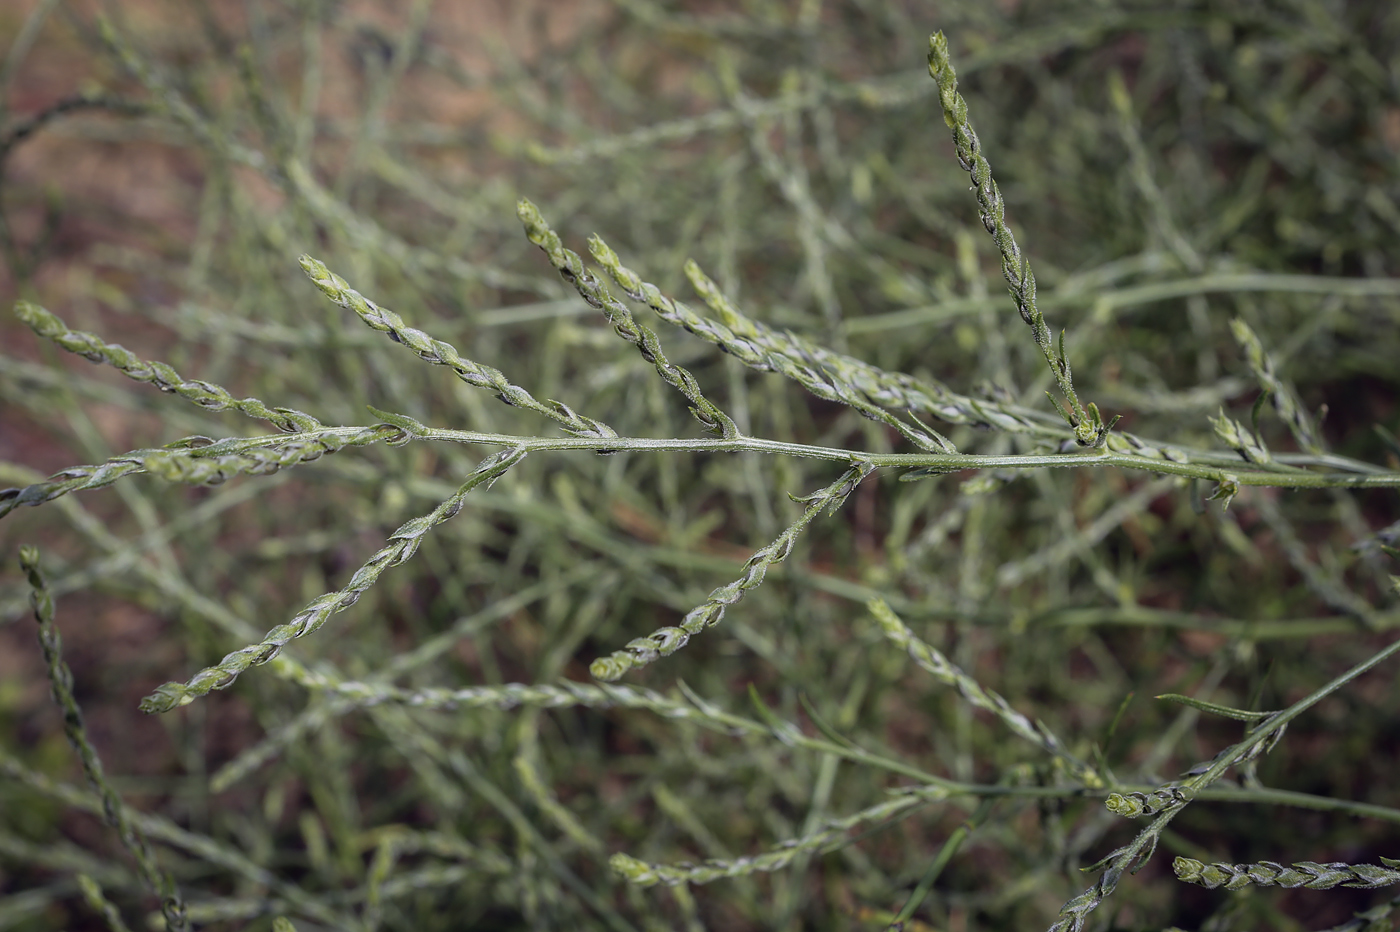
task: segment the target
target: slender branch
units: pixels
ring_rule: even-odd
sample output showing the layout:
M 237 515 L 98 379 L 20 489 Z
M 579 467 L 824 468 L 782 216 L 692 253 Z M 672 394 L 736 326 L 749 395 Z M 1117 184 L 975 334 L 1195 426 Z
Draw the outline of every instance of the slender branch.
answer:
M 622 853 L 613 854 L 608 863 L 615 873 L 632 884 L 641 887 L 657 885 L 705 884 L 722 879 L 746 876 L 756 873 L 777 871 L 787 867 L 802 854 L 836 850 L 850 843 L 847 833 L 853 828 L 878 820 L 893 820 L 910 814 L 927 801 L 916 796 L 904 795 L 888 799 L 844 818 L 829 820 L 822 828 L 805 836 L 789 839 L 771 850 L 761 854 L 730 859 L 711 859 L 700 865 L 671 865 L 651 864 Z
M 672 299 L 624 265 L 608 246 L 597 238 L 592 255 L 631 299 L 646 303 L 662 319 L 712 343 L 756 371 L 775 371 L 794 381 L 819 398 L 846 403 L 866 417 L 889 425 L 921 449 L 933 452 L 955 452 L 956 448 L 944 436 L 924 425 L 898 419 L 880 406 L 903 407 L 928 413 L 956 423 L 993 423 L 1013 430 L 1024 427 L 1016 417 L 999 412 L 991 414 L 970 399 L 960 399 L 941 385 L 897 373 L 886 372 L 861 360 L 832 351 L 792 333 L 781 333 L 741 314 L 692 260 L 684 268 L 694 287 L 721 316 L 722 323 L 704 317 L 686 305 Z
M 483 460 L 466 482 L 428 514 L 407 522 L 390 536 L 388 544 L 373 555 L 353 576 L 345 587 L 319 596 L 289 621 L 268 631 L 261 641 L 228 654 L 218 664 L 205 668 L 185 683 L 167 682 L 141 701 L 140 708 L 146 712 L 165 712 L 188 703 L 214 690 L 227 688 L 246 670 L 274 659 L 290 641 L 318 629 L 334 614 L 349 608 L 374 584 L 385 569 L 405 562 L 416 552 L 427 532 L 460 512 L 467 495 L 475 488 L 491 483 L 526 456 L 527 450 L 516 447 L 495 454 Z
M 1031 720 L 1013 708 L 1006 699 L 994 691 L 985 688 L 931 645 L 916 637 L 883 599 L 875 599 L 866 604 L 886 638 L 904 650 L 921 667 L 940 681 L 957 689 L 967 702 L 996 716 L 1014 733 L 1064 762 L 1071 774 L 1087 788 L 1096 789 L 1105 786 L 1105 780 L 1095 769 L 1072 754 L 1044 723 Z
M 1081 404 L 1073 384 L 1070 365 L 1064 353 L 1062 334 L 1057 348 L 1042 311 L 1037 307 L 1035 278 L 1028 261 L 1023 256 L 1005 219 L 1005 204 L 975 132 L 968 121 L 966 100 L 958 93 L 956 74 L 951 62 L 946 37 L 940 31 L 930 37 L 928 59 L 929 74 L 937 83 L 945 122 L 952 132 L 960 165 L 971 175 L 976 191 L 982 223 L 997 245 L 1001 255 L 1002 271 L 1023 321 L 1032 328 L 1035 340 L 1067 401 L 1069 410 L 1061 411 L 1080 445 L 1102 447 L 1112 426 L 1104 424 L 1096 406 Z
M 399 314 L 370 300 L 354 289 L 317 259 L 304 255 L 298 260 L 306 274 L 319 289 L 336 304 L 355 313 L 372 329 L 387 334 L 390 339 L 411 349 L 422 359 L 432 364 L 446 366 L 467 384 L 491 391 L 505 404 L 534 411 L 558 422 L 573 436 L 595 438 L 616 436 L 615 431 L 605 424 L 578 414 L 562 402 L 550 400 L 542 404 L 526 390 L 511 383 L 501 371 L 462 357 L 455 347 L 407 325 Z
M 185 379 L 172 367 L 162 362 L 145 360 L 118 344 L 109 344 L 94 334 L 70 329 L 57 315 L 32 302 L 18 301 L 14 308 L 14 314 L 38 335 L 69 351 L 96 363 L 107 363 L 133 380 L 152 384 L 164 392 L 176 394 L 203 408 L 214 411 L 231 409 L 248 416 L 269 421 L 280 430 L 291 432 L 315 430 L 323 425 L 315 418 L 297 410 L 281 407 L 271 408 L 257 398 L 236 399 L 227 389 L 207 381 Z
M 1199 479 L 1234 487 L 1302 488 L 1400 488 L 1400 472 L 1328 473 L 1292 469 L 1288 471 L 1238 471 L 1201 463 L 1152 460 L 1139 456 L 1107 452 L 1053 453 L 1012 455 L 936 454 L 921 453 L 891 454 L 860 453 L 844 449 L 745 436 L 733 438 L 537 437 L 428 427 L 398 416 L 380 427 L 325 427 L 299 434 L 256 438 L 229 438 L 203 448 L 189 450 L 189 456 L 257 456 L 252 451 L 275 447 L 286 451 L 301 443 L 323 445 L 325 451 L 384 440 L 393 443 L 410 439 L 504 446 L 533 452 L 578 450 L 625 451 L 753 452 L 913 470 L 900 477 L 906 481 L 972 469 L 1025 470 L 1043 468 L 1112 467 Z M 61 471 L 46 482 L 19 488 L 0 489 L 0 519 L 20 505 L 37 505 L 73 491 L 101 488 L 125 476 L 150 472 L 146 460 L 154 455 L 169 456 L 170 450 L 135 450 L 97 466 L 80 466 Z M 208 481 L 201 470 L 194 470 L 189 481 Z
M 69 741 L 77 752 L 89 784 L 100 797 L 105 820 L 117 833 L 123 845 L 132 854 L 144 882 L 161 900 L 166 928 L 174 932 L 184 932 L 190 928 L 184 903 L 173 877 L 161 868 L 143 833 L 133 823 L 119 796 L 108 781 L 100 757 L 88 739 L 81 710 L 74 695 L 72 672 L 62 658 L 62 638 L 54 622 L 55 606 L 42 569 L 38 549 L 31 546 L 21 547 L 20 562 L 31 586 L 31 602 L 39 629 L 39 638 L 47 665 L 52 694 L 63 714 L 65 730 Z
M 662 379 L 682 393 L 691 404 L 691 412 L 709 432 L 720 434 L 727 439 L 737 438 L 740 433 L 733 420 L 703 394 L 698 382 L 689 371 L 670 362 L 662 350 L 655 332 L 636 321 L 627 307 L 611 295 L 605 284 L 587 270 L 580 256 L 565 247 L 556 232 L 549 226 L 536 206 L 524 198 L 517 203 L 517 214 L 530 241 L 540 248 L 563 279 L 575 288 L 588 305 L 601 311 L 622 338 L 635 345 L 645 360 L 651 362 Z M 617 257 L 601 239 L 595 236 L 589 242 L 594 259 L 607 266 L 609 260 L 616 265 Z
M 247 438 L 227 438 L 216 442 L 205 436 L 188 437 L 162 448 L 133 450 L 96 465 L 83 465 L 66 468 L 43 481 L 20 488 L 0 489 L 0 519 L 20 506 L 36 506 L 74 492 L 103 488 L 126 476 L 150 473 L 172 481 L 195 485 L 217 485 L 237 475 L 266 475 L 340 451 L 348 446 L 364 446 L 385 440 L 391 444 L 406 442 L 411 436 L 400 427 L 387 423 L 361 428 L 319 428 L 290 436 L 281 435 Z
M 63 98 L 50 106 L 17 122 L 0 137 L 0 165 L 4 162 L 15 147 L 48 123 L 63 116 L 85 110 L 97 110 L 127 116 L 136 116 L 147 112 L 148 107 L 140 102 L 109 95 L 80 93 Z
M 663 656 L 667 656 L 684 647 L 695 634 L 719 623 L 728 607 L 738 602 L 747 591 L 761 585 L 769 568 L 789 555 L 800 533 L 824 510 L 829 514 L 837 510 L 851 492 L 872 470 L 872 466 L 863 462 L 852 465 L 835 482 L 816 493 L 795 500 L 808 503 L 808 507 L 799 518 L 771 543 L 758 551 L 746 563 L 741 576 L 727 585 L 715 589 L 702 604 L 689 612 L 678 626 L 664 627 L 643 638 L 637 638 L 607 657 L 594 660 L 589 671 L 594 677 L 606 681 L 616 680 L 630 670 L 646 665 Z
M 1128 845 L 1113 852 L 1093 867 L 1103 871 L 1097 882 L 1083 893 L 1067 902 L 1049 932 L 1081 932 L 1088 915 L 1114 891 L 1125 872 L 1134 872 L 1150 858 L 1162 833 L 1170 822 L 1203 790 L 1218 780 L 1233 766 L 1253 759 L 1274 743 L 1289 723 L 1315 704 L 1374 667 L 1400 652 L 1400 638 L 1392 644 L 1351 668 L 1293 705 L 1269 717 L 1253 728 L 1245 739 L 1221 752 L 1204 770 L 1179 784 L 1173 784 L 1149 796 L 1156 818 Z M 1115 793 L 1106 803 L 1115 811 L 1126 810 L 1130 815 L 1138 807 Z

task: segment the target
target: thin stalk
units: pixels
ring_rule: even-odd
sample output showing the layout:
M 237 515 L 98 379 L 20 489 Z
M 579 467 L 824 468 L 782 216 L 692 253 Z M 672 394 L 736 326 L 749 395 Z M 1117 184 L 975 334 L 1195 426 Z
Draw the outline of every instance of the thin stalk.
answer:
M 985 798 L 972 815 L 960 825 L 945 842 L 918 885 L 885 932 L 903 932 L 905 922 L 911 919 L 948 863 L 971 835 L 988 817 L 996 802 L 996 797 L 989 796 Z
M 1295 718 L 1348 683 L 1400 652 L 1400 638 L 1390 645 L 1336 677 L 1303 699 L 1276 714 L 1254 729 L 1248 737 L 1220 754 L 1205 771 L 1171 788 L 1176 799 L 1156 816 L 1129 845 L 1115 851 L 1097 865 L 1103 872 L 1097 882 L 1085 892 L 1067 902 L 1049 932 L 1082 932 L 1087 916 L 1114 891 L 1125 872 L 1135 872 L 1150 858 L 1162 833 L 1170 822 L 1207 787 L 1221 778 L 1231 767 L 1257 756 Z
M 134 859 L 141 877 L 151 891 L 159 897 L 166 928 L 174 932 L 186 932 L 189 928 L 184 900 L 172 875 L 161 868 L 144 834 L 132 821 L 119 796 L 110 784 L 96 750 L 88 739 L 82 713 L 74 694 L 72 673 L 62 656 L 62 640 L 54 622 L 55 606 L 41 567 L 38 548 L 30 546 L 21 547 L 20 562 L 31 586 L 31 600 L 47 667 L 52 694 L 63 714 L 65 731 L 69 741 L 77 753 L 90 786 L 101 798 L 104 818 Z

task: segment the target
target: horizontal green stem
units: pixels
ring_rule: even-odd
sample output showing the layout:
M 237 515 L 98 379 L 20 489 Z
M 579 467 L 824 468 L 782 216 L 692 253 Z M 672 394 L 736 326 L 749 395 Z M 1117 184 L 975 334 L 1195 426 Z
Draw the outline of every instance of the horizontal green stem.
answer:
M 1046 308 L 1093 306 L 1110 311 L 1178 298 L 1217 293 L 1282 293 L 1336 295 L 1343 297 L 1400 297 L 1400 280 L 1384 278 L 1354 278 L 1245 272 L 1241 273 L 1217 273 L 1101 291 L 1057 290 L 1040 295 L 1037 303 Z M 1004 299 L 999 297 L 963 297 L 930 305 L 850 319 L 842 324 L 846 334 L 872 333 L 937 323 L 965 316 L 996 313 L 1004 307 Z
M 908 453 L 879 454 L 745 436 L 731 438 L 537 437 L 427 427 L 416 423 L 411 430 L 405 430 L 399 437 L 519 448 L 528 452 L 584 450 L 607 453 L 624 451 L 748 452 L 784 455 L 846 463 L 864 462 L 878 468 L 936 469 L 937 474 L 980 469 L 1018 469 L 1089 467 L 1113 467 L 1243 486 L 1278 488 L 1400 488 L 1400 472 L 1378 470 L 1364 473 L 1310 472 L 1297 467 L 1280 472 L 1258 469 L 1235 470 L 1204 463 L 1181 462 L 1106 451 L 993 455 Z M 297 443 L 301 433 L 262 438 L 230 438 L 198 451 L 201 456 Z M 309 430 L 306 437 L 326 444 L 339 437 L 355 443 L 380 437 L 361 426 Z M 18 504 L 36 504 L 54 496 L 46 493 L 46 488 L 0 490 L 0 516 Z M 148 471 L 135 462 L 123 462 L 122 476 Z M 77 482 L 77 488 L 99 487 L 107 482 Z
M 910 764 L 802 732 L 789 722 L 767 723 L 729 712 L 693 695 L 689 701 L 642 687 L 561 680 L 553 684 L 512 683 L 456 689 L 411 689 L 380 682 L 344 680 L 326 673 L 303 669 L 290 678 L 313 691 L 334 694 L 346 702 L 344 710 L 388 704 L 449 711 L 467 708 L 624 708 L 650 711 L 668 720 L 683 720 L 738 736 L 769 734 L 786 743 L 820 753 L 831 753 L 916 780 L 921 784 L 894 792 L 941 799 L 960 797 L 1008 796 L 1037 798 L 1104 797 L 1111 793 L 1150 792 L 1158 788 L 1152 785 L 1124 784 L 1097 790 L 1069 784 L 1054 786 L 1019 786 L 1003 784 L 974 784 L 944 779 Z M 1263 787 L 1206 788 L 1196 792 L 1196 800 L 1240 804 L 1278 805 L 1338 812 L 1400 824 L 1400 809 L 1312 794 Z
M 736 452 L 752 452 L 788 455 L 849 463 L 862 461 L 876 467 L 915 468 L 936 467 L 939 473 L 978 469 L 1018 469 L 1110 466 L 1219 482 L 1235 481 L 1241 486 L 1284 488 L 1323 488 L 1400 487 L 1400 472 L 1358 474 L 1236 470 L 1203 464 L 1176 462 L 1111 452 L 1081 452 L 1061 454 L 982 455 L 970 454 L 876 454 L 745 436 L 729 439 L 634 438 L 541 438 L 425 427 L 414 435 L 416 439 L 491 444 L 523 448 L 531 452 L 555 450 Z M 362 428 L 345 428 L 352 432 Z

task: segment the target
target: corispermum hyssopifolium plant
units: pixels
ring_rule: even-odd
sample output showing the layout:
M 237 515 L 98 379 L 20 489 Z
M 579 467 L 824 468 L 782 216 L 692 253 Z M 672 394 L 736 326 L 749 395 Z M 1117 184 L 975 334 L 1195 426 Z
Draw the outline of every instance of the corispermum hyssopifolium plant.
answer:
M 1390 4 L 939 6 L 944 32 L 913 45 L 928 9 L 901 3 L 615 3 L 542 5 L 463 32 L 453 5 L 211 4 L 174 13 L 168 32 L 143 25 L 144 10 L 37 3 L 0 66 L 5 91 L 66 42 L 100 65 L 83 88 L 33 112 L 0 102 L 0 243 L 17 298 L 0 365 L 0 544 L 20 558 L 0 585 L 0 929 L 825 929 L 1388 928 L 1400 903 L 1400 760 L 1395 749 L 1400 347 L 1400 17 Z M 99 250 L 70 245 L 113 210 L 34 191 L 71 145 L 168 156 L 169 196 L 189 220 L 131 223 Z

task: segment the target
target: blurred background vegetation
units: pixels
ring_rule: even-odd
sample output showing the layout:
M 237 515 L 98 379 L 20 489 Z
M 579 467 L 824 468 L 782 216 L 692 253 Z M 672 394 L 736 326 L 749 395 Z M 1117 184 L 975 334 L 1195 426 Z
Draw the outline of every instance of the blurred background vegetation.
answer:
M 60 2 L 1 3 L 0 296 L 37 300 L 76 326 L 211 382 L 339 424 L 371 424 L 368 404 L 440 426 L 529 435 L 556 430 L 417 361 L 324 299 L 296 265 L 312 253 L 365 294 L 543 398 L 556 398 L 630 436 L 698 436 L 681 399 L 560 280 L 520 232 L 514 201 L 528 195 L 576 251 L 594 230 L 666 293 L 697 304 L 681 269 L 693 257 L 750 316 L 885 367 L 1049 411 L 1043 362 L 1013 310 L 923 63 L 929 32 L 942 29 L 1052 328 L 1064 327 L 1082 391 L 1136 434 L 1220 450 L 1208 420 L 1222 408 L 1246 423 L 1260 390 L 1228 322 L 1251 324 L 1334 453 L 1400 470 L 1400 8 L 1390 0 L 945 0 L 797 0 Z M 5 517 L 0 529 L 0 929 L 103 929 L 74 878 L 89 873 L 137 928 L 155 908 L 110 831 L 53 781 L 82 785 L 47 686 L 15 552 L 42 543 L 89 732 L 125 800 L 188 833 L 155 837 L 201 928 L 266 930 L 282 914 L 304 929 L 880 929 L 974 803 L 941 802 L 778 872 L 684 889 L 628 887 L 606 868 L 613 851 L 661 863 L 753 855 L 870 805 L 907 780 L 758 737 L 733 737 L 637 710 L 361 710 L 254 669 L 230 689 L 163 717 L 137 713 L 139 697 L 242 646 L 230 627 L 270 628 L 345 580 L 394 528 L 450 494 L 482 451 L 420 444 L 350 450 L 285 473 L 192 490 L 141 476 Z M 809 728 L 801 696 L 843 735 L 939 775 L 991 783 L 1020 760 L 1057 774 L 883 640 L 863 604 L 884 595 L 922 638 L 1128 782 L 1160 783 L 1239 738 L 1238 726 L 1150 699 L 1174 691 L 1239 706 L 1282 708 L 1387 642 L 1398 616 L 1381 546 L 1400 532 L 1394 492 L 1245 492 L 1224 512 L 1188 483 L 1105 469 L 962 475 L 901 485 L 892 470 L 871 477 L 714 630 L 627 681 L 669 693 L 679 685 L 744 715 L 750 683 L 780 716 Z M 370 678 L 394 656 L 452 630 L 451 647 L 396 681 L 411 688 L 586 680 L 589 661 L 680 617 L 786 526 L 837 468 L 796 458 L 671 454 L 535 454 L 467 506 L 330 627 L 288 647 L 300 659 Z M 1160 854 L 1095 914 L 1096 928 L 1324 929 L 1386 899 L 1385 891 L 1203 891 L 1172 880 L 1168 859 L 1363 861 L 1400 856 L 1398 822 L 1299 809 L 1197 802 L 1174 823 Z M 7 314 L 0 322 L 0 487 L 187 436 L 252 434 L 263 426 L 203 411 L 52 349 Z M 1092 797 L 1003 802 L 951 863 L 919 913 L 920 929 L 1043 928 L 1092 878 L 1079 873 L 1134 831 Z M 1400 680 L 1383 667 L 1300 719 L 1257 770 L 1264 785 L 1400 808 Z M 907 449 L 897 435 L 771 374 L 758 374 L 642 311 L 672 355 L 753 436 L 878 451 Z M 1027 436 L 935 423 L 966 452 L 1028 452 Z M 1276 452 L 1298 447 L 1266 405 L 1259 426 Z

